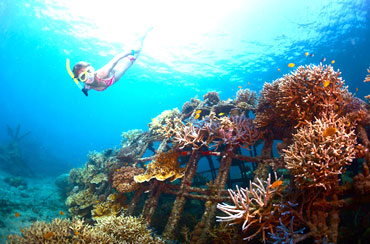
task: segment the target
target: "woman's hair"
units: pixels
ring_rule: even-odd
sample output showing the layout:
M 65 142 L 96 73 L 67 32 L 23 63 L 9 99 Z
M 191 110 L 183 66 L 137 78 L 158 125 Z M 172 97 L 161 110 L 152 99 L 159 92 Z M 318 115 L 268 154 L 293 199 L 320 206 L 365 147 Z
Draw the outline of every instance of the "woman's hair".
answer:
M 77 78 L 79 73 L 79 70 L 83 68 L 85 68 L 89 66 L 90 66 L 90 64 L 86 62 L 82 61 L 81 61 L 77 63 L 76 63 L 73 68 L 73 73 L 75 78 Z

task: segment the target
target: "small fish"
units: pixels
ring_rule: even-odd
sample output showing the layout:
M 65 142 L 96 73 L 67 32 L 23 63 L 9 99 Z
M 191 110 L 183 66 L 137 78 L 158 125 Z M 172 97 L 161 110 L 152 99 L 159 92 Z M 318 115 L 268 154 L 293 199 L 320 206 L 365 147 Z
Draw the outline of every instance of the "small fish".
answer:
M 335 62 L 335 60 L 332 60 L 331 63 L 334 64 Z
M 323 82 L 323 85 L 325 88 L 330 85 L 330 80 L 327 80 Z
M 356 92 L 358 92 L 358 88 L 356 88 Z
M 314 57 L 314 53 L 312 53 L 311 52 L 310 57 Z
M 124 165 L 127 166 L 129 164 L 127 163 Z
M 201 116 L 200 115 L 199 113 L 197 114 L 196 114 L 194 118 L 197 119 Z
M 54 235 L 54 233 L 52 232 L 46 232 L 48 233 L 44 234 L 44 239 L 48 239 Z
M 277 70 L 280 71 L 281 71 L 279 67 Z
M 305 53 L 306 58 L 309 54 L 309 52 L 305 52 Z
M 25 232 L 20 226 L 19 228 L 22 233 L 26 233 Z
M 239 89 L 243 88 L 241 87 L 243 86 L 238 86 Z
M 288 67 L 292 68 L 295 67 L 295 64 L 293 63 L 289 63 L 288 66 Z
M 284 182 L 280 180 L 278 180 L 274 182 L 271 186 L 272 190 L 273 189 L 279 186 Z
M 192 123 L 190 121 L 189 124 L 190 128 L 192 125 Z
M 325 62 L 326 60 L 325 56 L 324 58 L 321 59 L 321 62 Z
M 16 211 L 15 216 L 17 219 L 20 215 L 20 213 L 18 212 L 17 213 Z
M 74 231 L 74 235 L 79 235 L 80 233 L 78 231 Z
M 348 122 L 347 126 L 349 126 L 347 127 L 351 126 L 351 122 Z
M 121 171 L 119 170 L 121 169 L 116 169 L 117 172 Z
M 149 193 L 150 191 L 151 190 L 148 190 L 144 191 L 144 193 Z
M 64 212 L 63 211 L 59 211 L 60 216 L 61 215 L 64 215 Z
M 249 83 L 248 81 L 248 85 L 251 85 L 250 81 Z
M 99 203 L 98 199 L 97 201 L 96 199 L 96 203 Z
M 334 135 L 337 131 L 337 128 L 333 127 L 329 127 L 323 131 L 323 136 L 325 137 Z
M 219 116 L 223 116 L 225 113 L 222 112 L 217 115 Z
M 203 111 L 202 110 L 198 110 L 194 113 L 199 114 Z
M 184 151 L 180 153 L 181 156 L 185 156 L 188 155 L 188 151 Z

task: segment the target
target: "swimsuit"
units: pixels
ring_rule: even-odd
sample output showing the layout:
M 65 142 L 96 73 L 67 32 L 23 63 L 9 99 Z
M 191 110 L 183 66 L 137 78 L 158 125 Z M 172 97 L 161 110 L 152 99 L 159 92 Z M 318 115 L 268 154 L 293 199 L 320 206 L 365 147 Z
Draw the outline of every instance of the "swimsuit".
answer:
M 103 79 L 99 77 L 96 75 L 95 74 L 95 79 L 97 79 L 99 81 L 103 81 L 106 85 L 106 87 L 102 90 L 100 91 L 103 91 L 113 84 L 115 81 L 115 76 L 114 74 L 111 78 L 105 79 Z

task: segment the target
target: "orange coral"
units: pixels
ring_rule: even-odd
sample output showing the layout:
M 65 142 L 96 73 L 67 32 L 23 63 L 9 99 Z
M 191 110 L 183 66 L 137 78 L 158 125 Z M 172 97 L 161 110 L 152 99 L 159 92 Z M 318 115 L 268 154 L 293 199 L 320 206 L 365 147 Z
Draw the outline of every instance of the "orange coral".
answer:
M 172 150 L 171 151 L 159 153 L 155 159 L 149 164 L 147 166 L 146 173 L 138 175 L 134 177 L 135 182 L 140 183 L 147 181 L 149 181 L 154 178 L 160 181 L 164 181 L 164 180 L 168 179 L 172 182 L 179 178 L 182 178 L 184 174 L 184 168 L 180 168 L 178 160 L 179 155 L 180 154 Z
M 331 187 L 338 182 L 338 175 L 344 173 L 346 165 L 350 164 L 355 157 L 356 153 L 356 137 L 354 127 L 345 116 L 338 118 L 338 115 L 332 113 L 328 116 L 324 116 L 314 122 L 308 122 L 306 126 L 300 129 L 297 133 L 293 135 L 293 143 L 287 150 L 283 150 L 284 154 L 284 160 L 286 164 L 286 168 L 290 169 L 297 186 L 302 189 L 309 187 L 322 187 L 326 189 Z M 336 132 L 331 135 L 324 134 L 328 128 L 336 128 Z
M 369 74 L 365 77 L 364 83 L 365 82 L 370 82 L 370 68 L 366 70 L 368 71 Z
M 333 111 L 340 114 L 345 104 L 350 97 L 346 87 L 343 87 L 344 82 L 340 76 L 340 71 L 334 71 L 332 66 L 322 65 L 317 66 L 299 66 L 296 71 L 277 80 L 270 84 L 265 83 L 257 109 L 256 120 L 257 124 L 262 128 L 269 125 L 273 127 L 296 126 L 298 127 L 306 123 L 306 121 L 313 121 L 314 117 L 319 115 L 324 112 Z M 327 87 L 323 86 L 326 81 Z
M 113 186 L 118 192 L 125 193 L 134 191 L 138 189 L 139 185 L 139 184 L 134 181 L 134 176 L 142 173 L 145 171 L 141 168 L 137 168 L 130 166 L 126 167 L 122 167 L 117 171 L 113 174 Z

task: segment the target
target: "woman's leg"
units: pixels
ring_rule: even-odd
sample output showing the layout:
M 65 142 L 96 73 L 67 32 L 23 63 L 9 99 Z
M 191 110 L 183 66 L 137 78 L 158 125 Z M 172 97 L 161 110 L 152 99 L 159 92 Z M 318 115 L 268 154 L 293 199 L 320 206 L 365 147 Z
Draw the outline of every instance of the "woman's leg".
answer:
M 142 49 L 144 40 L 149 32 L 154 28 L 152 27 L 148 29 L 143 36 L 138 39 L 133 46 L 132 50 L 134 51 L 134 55 L 131 55 L 125 58 L 118 62 L 116 66 L 114 67 L 113 72 L 115 75 L 115 82 L 119 80 L 128 69 L 129 69 L 139 56 Z

